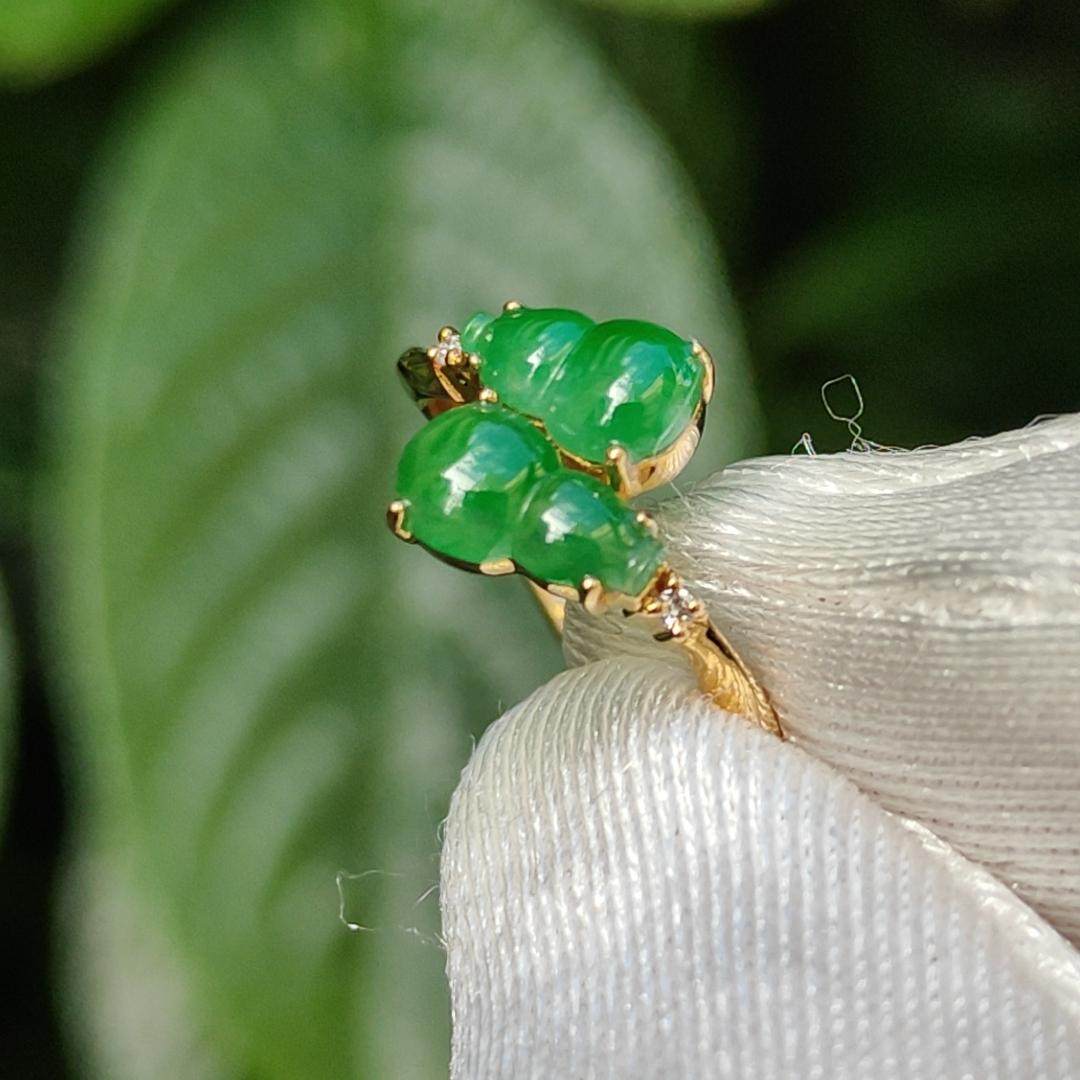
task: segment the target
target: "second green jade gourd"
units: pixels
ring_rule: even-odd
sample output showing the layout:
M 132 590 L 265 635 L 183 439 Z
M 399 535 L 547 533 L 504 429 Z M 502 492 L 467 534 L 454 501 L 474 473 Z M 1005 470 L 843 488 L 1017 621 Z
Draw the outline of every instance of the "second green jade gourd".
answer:
M 553 442 L 565 452 L 586 462 L 602 464 L 610 446 L 620 445 L 634 462 L 653 457 L 673 444 L 693 421 L 702 399 L 705 369 L 690 342 L 655 324 L 639 320 L 622 319 L 596 323 L 583 314 L 568 309 L 528 309 L 521 306 L 494 316 L 479 312 L 466 323 L 460 338 L 462 352 L 480 357 L 480 379 L 506 406 L 542 422 Z
M 397 472 L 397 499 L 391 508 L 394 530 L 450 562 L 493 574 L 518 570 L 540 584 L 581 592 L 583 580 L 598 582 L 605 591 L 631 597 L 643 595 L 665 563 L 652 520 L 627 506 L 619 477 L 634 467 L 644 477 L 665 454 L 672 456 L 683 442 L 692 450 L 711 382 L 711 363 L 701 347 L 654 324 L 633 319 L 597 323 L 577 311 L 508 306 L 498 317 L 478 312 L 466 324 L 459 337 L 444 333 L 437 348 L 416 356 L 432 365 L 426 372 L 403 356 L 401 367 L 417 398 L 437 393 L 436 382 L 454 389 L 430 414 L 434 419 L 405 446 Z M 628 461 L 621 474 L 611 469 L 613 447 Z

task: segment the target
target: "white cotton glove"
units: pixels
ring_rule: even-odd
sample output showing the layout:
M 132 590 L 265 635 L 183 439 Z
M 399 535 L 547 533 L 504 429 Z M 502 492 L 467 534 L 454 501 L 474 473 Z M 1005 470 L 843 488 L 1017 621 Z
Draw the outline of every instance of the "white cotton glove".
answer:
M 1080 1077 L 1080 956 L 1063 936 L 1080 939 L 1080 421 L 1071 416 L 994 438 L 926 452 L 762 459 L 732 467 L 658 513 L 671 560 L 772 696 L 791 740 L 782 743 L 701 699 L 676 650 L 655 645 L 623 618 L 568 613 L 566 654 L 579 668 L 553 681 L 491 727 L 463 776 L 448 819 L 442 871 L 442 906 L 454 1016 L 453 1075 L 458 1078 L 904 1078 L 910 1080 Z

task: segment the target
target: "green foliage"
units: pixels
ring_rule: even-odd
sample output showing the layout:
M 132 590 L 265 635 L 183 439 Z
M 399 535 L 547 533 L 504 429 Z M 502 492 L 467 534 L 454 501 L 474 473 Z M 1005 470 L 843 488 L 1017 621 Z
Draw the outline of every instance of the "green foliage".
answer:
M 67 1011 L 67 1035 L 73 1058 L 80 1063 L 79 1077 L 88 1080 L 145 1080 L 149 1077 L 166 1077 L 170 1080 L 225 1080 L 235 1074 L 222 1059 L 206 1018 L 207 1006 L 185 963 L 167 933 L 158 911 L 134 881 L 129 852 L 82 835 L 61 877 L 57 924 L 61 990 Z
M 167 0 L 5 0 L 0 7 L 0 79 L 16 82 L 28 82 L 53 77 L 86 63 L 100 52 L 130 33 L 146 18 L 164 5 Z
M 71 726 L 105 830 L 134 848 L 138 884 L 192 984 L 205 989 L 226 1055 L 254 1077 L 427 1076 L 445 1072 L 447 1025 L 440 950 L 407 931 L 433 935 L 435 899 L 414 903 L 436 878 L 436 827 L 474 733 L 557 667 L 557 654 L 515 583 L 466 578 L 392 539 L 382 521 L 398 450 L 420 421 L 393 380 L 393 359 L 404 345 L 428 341 L 441 322 L 508 298 L 577 304 L 601 317 L 630 312 L 701 336 L 719 361 L 720 384 L 701 470 L 747 447 L 755 422 L 738 344 L 702 224 L 657 143 L 583 44 L 527 3 L 386 1 L 364 7 L 295 1 L 234 7 L 196 36 L 132 120 L 101 174 L 69 303 L 57 437 L 64 612 L 80 714 Z M 336 870 L 375 871 L 350 915 L 377 932 L 350 936 L 337 919 Z
M 661 17 L 688 19 L 716 18 L 749 14 L 766 6 L 772 0 L 585 0 L 589 3 L 630 13 Z
M 817 417 L 809 410 L 823 382 L 846 371 L 856 374 L 866 402 L 863 430 L 869 438 L 901 446 L 946 442 L 1024 425 L 1038 414 L 1075 408 L 1080 399 L 1080 366 L 1076 362 L 1080 315 L 1075 296 L 1080 254 L 1080 188 L 1075 181 L 1080 149 L 1077 8 L 1051 0 L 1027 8 L 956 4 L 913 11 L 882 0 L 805 16 L 807 45 L 790 77 L 806 86 L 812 114 L 785 100 L 773 119 L 786 145 L 805 149 L 805 157 L 792 153 L 790 195 L 812 208 L 808 224 L 770 261 L 757 288 L 747 289 L 747 317 L 776 445 L 788 447 Z M 821 450 L 838 449 L 850 440 L 842 424 L 817 442 Z M 845 43 L 827 69 L 816 59 L 827 43 Z M 818 117 L 829 118 L 824 135 L 813 126 Z
M 13 637 L 9 623 L 9 610 L 4 592 L 0 588 L 0 825 L 2 825 L 8 790 L 8 775 L 11 767 L 12 747 L 12 735 L 14 724 L 14 650 Z
M 399 451 L 422 421 L 395 384 L 393 361 L 404 346 L 430 342 L 437 326 L 511 298 L 655 320 L 703 339 L 720 362 L 720 381 L 693 475 L 758 448 L 785 453 L 808 428 L 819 451 L 849 445 L 852 433 L 824 417 L 822 383 L 850 370 L 866 401 L 865 436 L 905 446 L 1012 427 L 1080 402 L 1079 274 L 1080 42 L 1072 0 L 1018 4 L 768 3 L 764 0 L 213 0 L 182 5 L 151 34 L 134 34 L 164 0 L 8 0 L 0 5 L 0 80 L 4 152 L 0 166 L 0 284 L 0 561 L 22 604 L 41 590 L 53 608 L 19 610 L 19 627 L 63 625 L 64 641 L 46 669 L 33 636 L 15 643 L 0 599 L 0 802 L 8 763 L 13 651 L 30 731 L 49 732 L 49 705 L 67 705 L 58 741 L 78 832 L 61 834 L 51 798 L 49 739 L 25 739 L 5 854 L 12 868 L 7 942 L 21 983 L 4 1018 L 13 1074 L 60 1074 L 40 924 L 58 878 L 59 993 L 76 1073 L 110 1080 L 445 1075 L 447 1021 L 435 896 L 439 822 L 473 737 L 560 665 L 558 651 L 518 582 L 471 579 L 392 539 L 381 521 Z M 740 342 L 711 245 L 718 240 L 731 260 L 750 335 L 764 417 L 748 395 Z M 55 471 L 42 468 L 39 404 L 47 406 Z M 51 564 L 36 551 L 38 509 L 53 527 Z M 340 869 L 345 918 L 373 929 L 350 934 L 338 920 Z M 70 286 L 57 304 L 60 269 L 72 255 Z M 694 179 L 691 200 L 673 159 Z

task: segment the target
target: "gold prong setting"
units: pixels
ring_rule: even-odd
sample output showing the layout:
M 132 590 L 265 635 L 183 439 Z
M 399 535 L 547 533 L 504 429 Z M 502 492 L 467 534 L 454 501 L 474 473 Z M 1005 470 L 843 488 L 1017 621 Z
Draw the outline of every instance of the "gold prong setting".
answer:
M 655 538 L 659 538 L 659 528 L 654 516 L 645 510 L 641 510 L 636 513 L 635 518 L 637 522 L 641 525 Z
M 435 368 L 452 367 L 457 367 L 465 362 L 465 357 L 462 351 L 459 332 L 452 326 L 446 325 L 439 329 L 436 345 L 428 350 L 428 354 Z
M 730 712 L 742 714 L 767 731 L 783 738 L 780 721 L 765 692 L 749 670 L 709 619 L 706 609 L 674 571 L 664 566 L 646 591 L 638 600 L 636 607 L 623 612 L 628 616 L 641 615 L 654 623 L 653 638 L 661 642 L 674 642 L 682 646 L 697 675 L 700 688 L 721 707 Z
M 387 508 L 387 521 L 391 530 L 398 538 L 407 542 L 415 542 L 414 535 L 403 525 L 408 506 L 407 502 L 403 500 L 393 500 Z
M 712 398 L 715 388 L 715 364 L 712 357 L 700 342 L 695 339 L 692 343 L 692 353 L 702 364 L 704 371 L 702 389 L 702 401 L 704 405 L 708 405 Z
M 601 582 L 592 576 L 585 576 L 582 580 L 580 588 L 581 601 L 587 612 L 593 615 L 601 615 L 606 611 L 609 603 L 609 598 Z
M 686 587 L 680 584 L 668 587 L 659 594 L 660 608 L 659 617 L 666 633 L 675 639 L 685 636 L 696 625 L 703 625 L 708 621 L 703 606 Z
M 623 498 L 631 498 L 640 493 L 641 489 L 640 480 L 640 471 L 631 467 L 629 456 L 624 448 L 617 444 L 613 444 L 607 449 L 606 460 L 609 471 L 614 481 L 613 485 Z
M 483 562 L 479 564 L 478 569 L 480 573 L 486 576 L 505 576 L 515 573 L 517 568 L 513 560 L 506 558 L 500 558 Z
M 691 592 L 674 571 L 664 565 L 637 602 L 635 607 L 626 611 L 628 615 L 638 614 L 652 618 L 659 624 L 653 636 L 660 640 L 682 639 L 697 628 L 702 629 L 707 626 L 708 620 L 704 606 Z

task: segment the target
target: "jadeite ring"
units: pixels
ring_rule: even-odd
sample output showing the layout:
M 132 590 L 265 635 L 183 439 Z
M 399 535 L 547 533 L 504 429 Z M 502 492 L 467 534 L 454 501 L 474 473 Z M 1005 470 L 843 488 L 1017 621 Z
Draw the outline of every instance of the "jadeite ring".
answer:
M 594 615 L 618 605 L 627 614 L 652 620 L 654 637 L 686 648 L 702 689 L 724 710 L 742 714 L 778 736 L 783 732 L 768 697 L 667 561 L 654 519 L 629 505 L 629 498 L 672 480 L 688 462 L 698 443 L 714 381 L 713 361 L 702 345 L 649 322 L 623 319 L 597 323 L 573 309 L 527 308 L 511 300 L 497 316 L 475 313 L 460 332 L 445 325 L 432 348 L 409 348 L 397 362 L 404 383 L 430 422 L 405 445 L 398 467 L 396 496 L 387 513 L 394 534 L 463 569 L 488 575 L 522 574 L 532 583 L 557 629 L 566 600 L 581 602 Z

